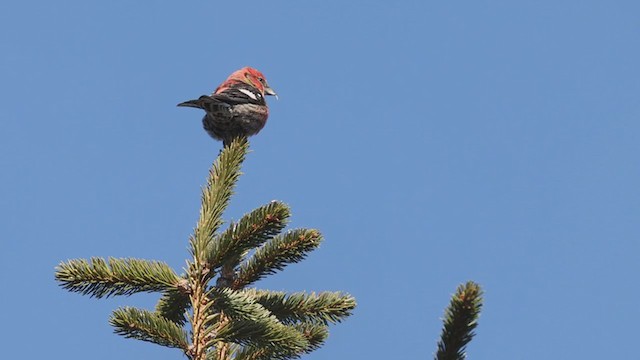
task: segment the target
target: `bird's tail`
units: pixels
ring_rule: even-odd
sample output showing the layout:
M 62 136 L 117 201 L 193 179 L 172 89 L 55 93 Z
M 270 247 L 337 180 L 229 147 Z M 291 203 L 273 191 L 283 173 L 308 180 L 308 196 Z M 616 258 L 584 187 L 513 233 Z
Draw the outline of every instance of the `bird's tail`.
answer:
M 186 101 L 181 103 L 177 104 L 177 106 L 182 107 L 190 107 L 202 109 L 206 109 L 207 105 L 218 103 L 219 101 L 214 99 L 209 96 L 205 95 L 203 95 L 198 99 Z
M 202 105 L 198 103 L 198 100 L 190 100 L 188 101 L 187 101 L 177 104 L 178 107 L 187 107 L 202 108 Z

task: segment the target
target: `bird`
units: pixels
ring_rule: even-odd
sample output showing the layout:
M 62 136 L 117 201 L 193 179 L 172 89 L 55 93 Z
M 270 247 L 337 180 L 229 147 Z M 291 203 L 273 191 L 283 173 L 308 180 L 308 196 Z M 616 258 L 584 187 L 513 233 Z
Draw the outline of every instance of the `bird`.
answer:
M 236 137 L 248 137 L 256 134 L 265 126 L 269 113 L 268 106 L 265 99 L 266 94 L 277 97 L 276 92 L 269 86 L 264 75 L 256 69 L 248 66 L 234 72 L 210 95 L 202 95 L 198 99 L 186 101 L 178 104 L 179 107 L 189 107 L 203 109 L 206 113 L 202 120 L 205 131 L 213 138 L 223 142 L 223 147 L 228 147 Z

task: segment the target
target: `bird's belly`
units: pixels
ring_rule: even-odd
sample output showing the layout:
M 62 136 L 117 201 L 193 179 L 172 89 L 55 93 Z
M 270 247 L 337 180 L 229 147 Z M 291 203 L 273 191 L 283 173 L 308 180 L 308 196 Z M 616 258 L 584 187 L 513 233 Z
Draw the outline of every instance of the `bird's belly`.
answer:
M 249 136 L 257 134 L 265 125 L 268 117 L 268 110 L 265 106 L 253 104 L 240 104 L 232 107 L 229 112 L 221 113 L 208 113 L 203 119 L 203 125 L 205 130 L 213 137 L 220 140 L 225 140 L 234 138 L 240 136 Z
M 268 116 L 268 109 L 265 105 L 247 104 L 243 104 L 241 105 L 237 105 L 232 108 L 231 113 L 233 118 L 232 122 L 241 128 L 245 135 L 255 135 L 263 128 L 266 123 Z

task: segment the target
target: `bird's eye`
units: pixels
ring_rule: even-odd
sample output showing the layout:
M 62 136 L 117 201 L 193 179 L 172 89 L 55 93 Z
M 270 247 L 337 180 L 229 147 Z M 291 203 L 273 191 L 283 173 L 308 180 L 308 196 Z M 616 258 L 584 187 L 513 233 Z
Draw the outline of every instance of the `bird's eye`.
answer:
M 264 78 L 260 77 L 258 79 L 263 85 L 265 82 Z

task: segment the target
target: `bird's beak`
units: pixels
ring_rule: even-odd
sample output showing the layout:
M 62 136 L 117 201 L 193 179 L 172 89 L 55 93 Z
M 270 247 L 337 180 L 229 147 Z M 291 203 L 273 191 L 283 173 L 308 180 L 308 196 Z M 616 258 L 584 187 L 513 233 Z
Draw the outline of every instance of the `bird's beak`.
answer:
M 265 87 L 264 89 L 264 93 L 267 95 L 270 95 L 275 96 L 276 99 L 278 99 L 278 97 L 276 93 L 273 89 L 269 87 Z

